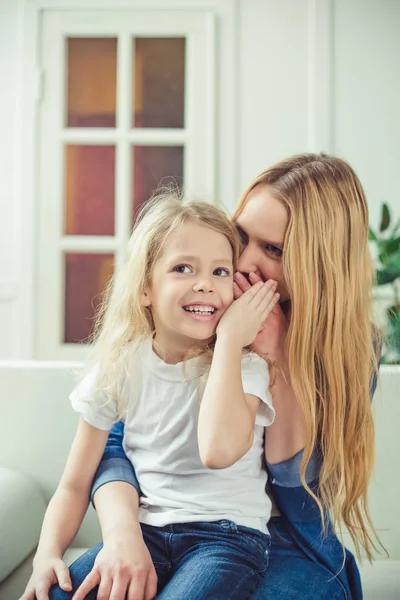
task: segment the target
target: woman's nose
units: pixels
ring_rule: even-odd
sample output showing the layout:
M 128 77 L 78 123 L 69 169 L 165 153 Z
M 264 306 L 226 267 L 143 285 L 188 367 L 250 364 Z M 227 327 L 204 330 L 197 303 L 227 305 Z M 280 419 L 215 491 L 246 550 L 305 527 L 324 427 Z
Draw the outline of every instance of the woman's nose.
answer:
M 243 273 L 258 272 L 257 257 L 256 252 L 248 245 L 244 250 L 239 258 L 237 270 Z

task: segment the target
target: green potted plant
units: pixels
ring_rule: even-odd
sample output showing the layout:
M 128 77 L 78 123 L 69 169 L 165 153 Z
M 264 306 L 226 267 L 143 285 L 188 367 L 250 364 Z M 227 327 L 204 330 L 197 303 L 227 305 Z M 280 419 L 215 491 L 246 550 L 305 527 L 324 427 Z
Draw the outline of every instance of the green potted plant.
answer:
M 370 227 L 369 232 L 369 238 L 371 242 L 375 244 L 377 252 L 376 265 L 376 281 L 378 286 L 386 285 L 390 284 L 392 288 L 392 303 L 386 311 L 386 316 L 385 347 L 383 361 L 388 364 L 400 364 L 400 218 L 396 224 L 391 226 L 391 214 L 388 206 L 385 202 L 382 206 L 380 227 L 379 232 L 375 231 Z

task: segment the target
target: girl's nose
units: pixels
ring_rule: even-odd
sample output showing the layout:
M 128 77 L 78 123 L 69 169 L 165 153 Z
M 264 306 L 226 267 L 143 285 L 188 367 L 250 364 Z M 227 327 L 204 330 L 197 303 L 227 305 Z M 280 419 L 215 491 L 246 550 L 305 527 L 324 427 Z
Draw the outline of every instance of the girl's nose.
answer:
M 212 291 L 213 291 L 212 284 L 210 280 L 206 279 L 202 279 L 193 285 L 193 289 L 195 292 L 199 292 L 208 293 Z

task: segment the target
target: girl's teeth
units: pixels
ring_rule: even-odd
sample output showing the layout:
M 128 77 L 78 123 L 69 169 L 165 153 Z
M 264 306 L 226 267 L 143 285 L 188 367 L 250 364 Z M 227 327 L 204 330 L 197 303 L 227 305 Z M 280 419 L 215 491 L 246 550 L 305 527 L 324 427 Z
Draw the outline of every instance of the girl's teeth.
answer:
M 193 308 L 189 307 L 185 309 L 188 310 L 190 312 L 202 314 L 213 314 L 215 309 L 211 308 Z

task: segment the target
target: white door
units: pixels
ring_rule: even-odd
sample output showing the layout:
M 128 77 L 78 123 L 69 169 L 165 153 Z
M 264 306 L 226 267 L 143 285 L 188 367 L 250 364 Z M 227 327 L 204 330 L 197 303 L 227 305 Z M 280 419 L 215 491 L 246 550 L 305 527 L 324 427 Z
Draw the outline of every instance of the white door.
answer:
M 185 195 L 213 199 L 215 174 L 214 99 L 214 23 L 211 13 L 191 11 L 98 10 L 90 12 L 72 11 L 42 12 L 40 58 L 43 75 L 43 95 L 39 110 L 38 203 L 38 264 L 36 333 L 36 357 L 43 359 L 82 359 L 86 351 L 84 343 L 92 331 L 94 313 L 109 276 L 122 265 L 135 211 L 160 184 L 174 183 L 184 187 Z

